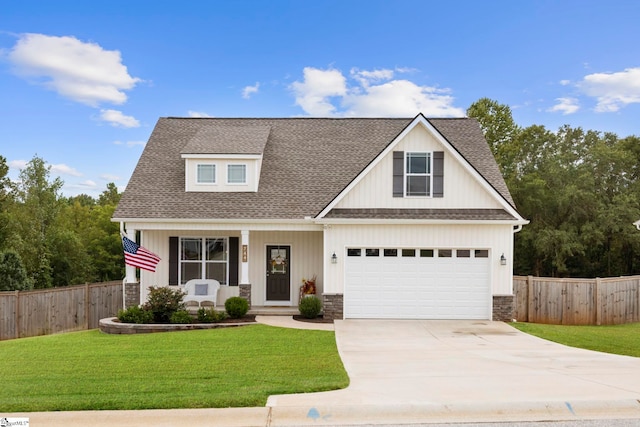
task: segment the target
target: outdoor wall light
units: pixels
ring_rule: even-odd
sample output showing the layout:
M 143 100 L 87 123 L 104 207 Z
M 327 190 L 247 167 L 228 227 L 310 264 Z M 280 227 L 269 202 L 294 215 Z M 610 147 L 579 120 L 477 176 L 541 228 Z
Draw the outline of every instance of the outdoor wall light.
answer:
M 338 259 L 336 254 L 334 251 L 331 257 L 331 263 L 333 264 L 337 264 Z
M 500 263 L 501 265 L 505 265 L 507 264 L 507 260 L 504 254 L 505 253 L 503 253 L 500 258 Z

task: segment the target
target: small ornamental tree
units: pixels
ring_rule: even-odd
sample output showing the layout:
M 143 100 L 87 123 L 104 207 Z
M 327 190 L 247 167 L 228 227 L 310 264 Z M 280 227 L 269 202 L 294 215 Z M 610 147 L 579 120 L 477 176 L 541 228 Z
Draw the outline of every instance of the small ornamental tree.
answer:
M 169 323 L 173 314 L 180 310 L 184 310 L 185 306 L 183 302 L 184 293 L 180 290 L 174 290 L 167 287 L 150 287 L 149 290 L 150 290 L 147 301 L 142 308 L 153 313 L 153 318 L 156 323 Z

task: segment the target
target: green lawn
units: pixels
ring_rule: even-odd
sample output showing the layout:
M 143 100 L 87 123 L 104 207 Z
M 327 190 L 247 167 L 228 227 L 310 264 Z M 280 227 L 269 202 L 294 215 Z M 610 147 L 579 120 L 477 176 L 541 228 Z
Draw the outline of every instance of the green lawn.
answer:
M 606 326 L 575 326 L 553 325 L 526 323 L 511 323 L 512 326 L 522 331 L 538 337 L 570 346 L 609 353 L 640 357 L 640 323 Z
M 225 407 L 265 406 L 268 395 L 331 390 L 347 387 L 349 381 L 337 351 L 334 332 L 274 328 L 262 324 L 234 328 L 132 335 L 107 335 L 97 330 L 14 340 L 0 342 L 0 376 L 3 388 L 0 398 L 0 407 L 3 412 L 78 410 Z

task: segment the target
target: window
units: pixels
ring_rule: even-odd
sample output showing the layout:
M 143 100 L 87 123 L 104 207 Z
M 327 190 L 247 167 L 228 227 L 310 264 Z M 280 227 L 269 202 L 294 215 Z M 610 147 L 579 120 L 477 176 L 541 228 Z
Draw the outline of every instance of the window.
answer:
M 402 249 L 402 256 L 405 257 L 415 257 L 416 253 L 416 250 L 414 249 Z
M 386 257 L 397 257 L 398 255 L 398 250 L 396 249 L 384 249 L 383 251 L 383 255 Z
M 246 164 L 231 164 L 227 166 L 227 183 L 232 184 L 246 184 L 247 180 L 246 173 Z
M 434 255 L 434 250 L 432 249 L 421 249 L 420 252 L 420 257 L 427 257 L 432 258 Z
M 228 238 L 180 238 L 180 258 L 179 260 L 180 284 L 184 285 L 188 280 L 195 279 L 214 279 L 220 282 L 221 286 L 228 283 Z
M 470 256 L 470 250 L 457 249 L 456 252 L 456 256 L 459 258 L 469 258 Z
M 216 180 L 216 164 L 197 164 L 197 183 L 210 184 L 215 184 Z
M 347 249 L 347 256 L 352 257 L 360 257 L 361 255 L 361 249 L 355 248 L 351 248 Z
M 380 250 L 378 249 L 367 249 L 366 248 L 365 253 L 367 257 L 378 257 L 380 252 Z
M 448 258 L 452 257 L 452 250 L 450 249 L 439 249 L 438 252 L 438 257 L 443 258 Z
M 431 153 L 426 153 L 408 152 L 406 155 L 405 182 L 405 196 L 431 196 Z
M 475 258 L 488 258 L 488 250 L 475 250 L 474 253 Z

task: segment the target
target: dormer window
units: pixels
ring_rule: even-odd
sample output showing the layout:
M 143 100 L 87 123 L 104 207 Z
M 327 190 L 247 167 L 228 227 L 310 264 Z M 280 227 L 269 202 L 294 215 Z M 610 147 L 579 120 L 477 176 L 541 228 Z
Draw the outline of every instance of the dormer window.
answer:
M 197 184 L 216 184 L 216 164 L 197 164 Z
M 229 164 L 227 167 L 227 184 L 247 184 L 247 168 L 246 164 Z

